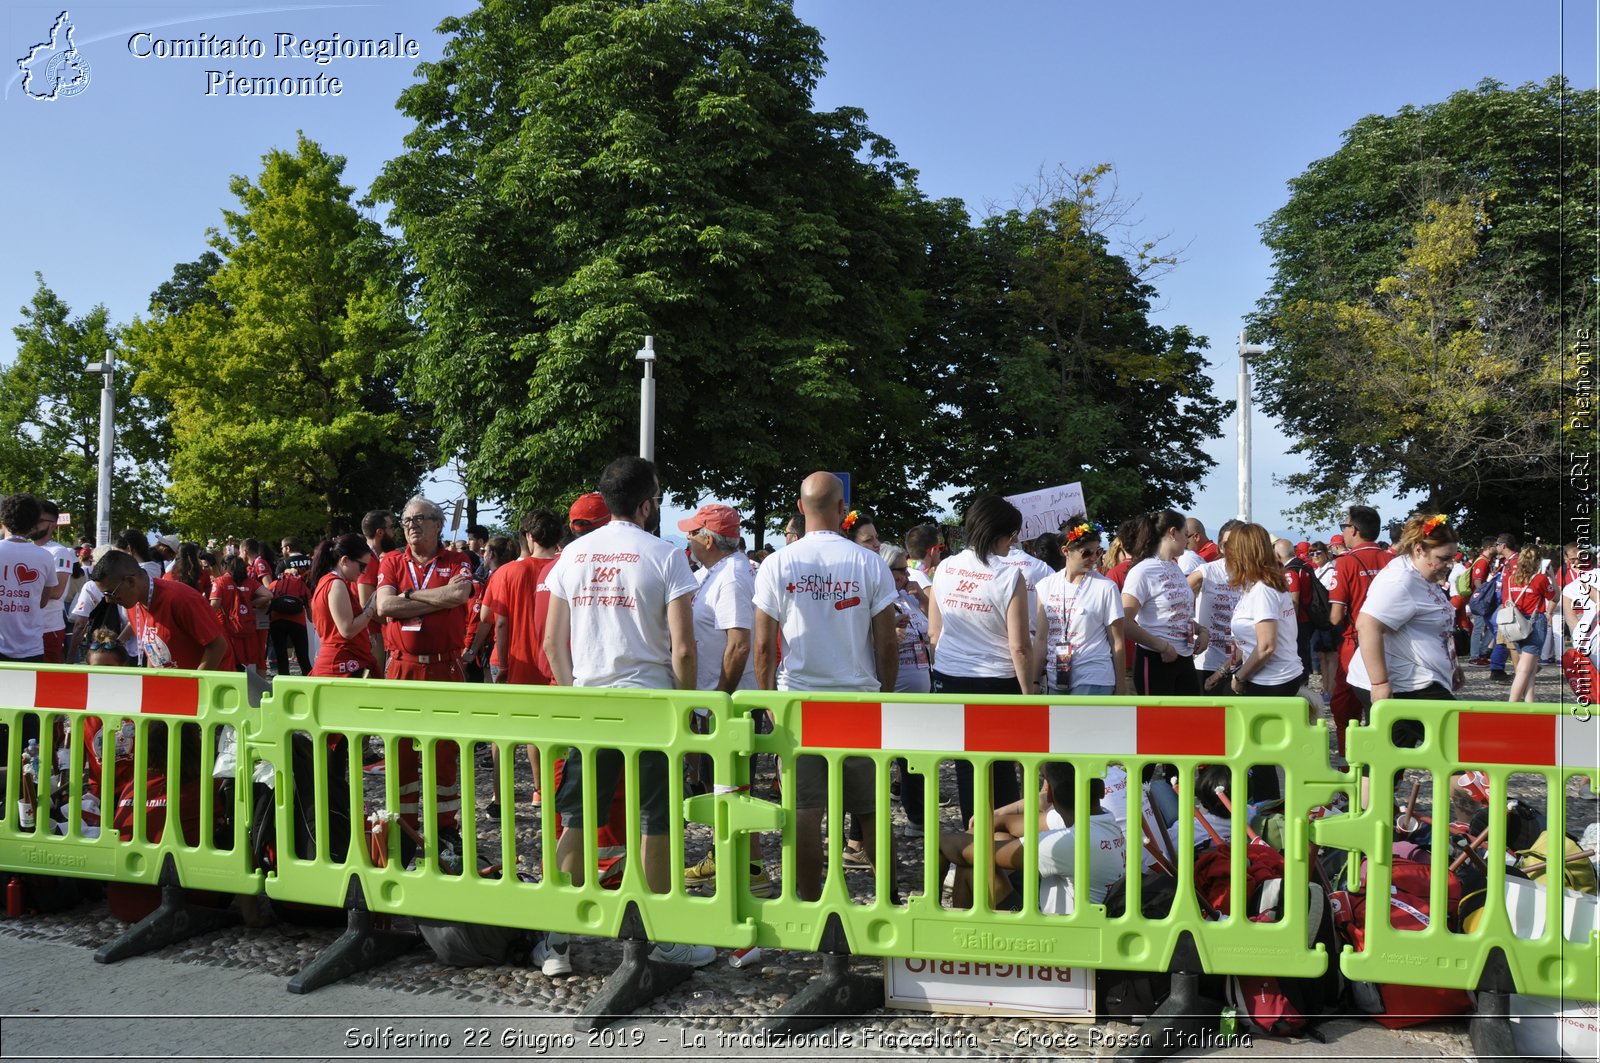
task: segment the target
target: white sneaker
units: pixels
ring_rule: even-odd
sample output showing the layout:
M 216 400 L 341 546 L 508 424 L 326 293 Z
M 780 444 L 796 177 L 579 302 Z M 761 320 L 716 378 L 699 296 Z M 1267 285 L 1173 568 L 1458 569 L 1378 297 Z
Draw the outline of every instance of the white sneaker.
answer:
M 548 934 L 534 948 L 531 954 L 532 963 L 539 966 L 546 977 L 554 977 L 571 974 L 573 969 L 569 942 L 566 935 Z
M 650 959 L 659 962 L 683 966 L 702 967 L 712 963 L 716 956 L 716 948 L 707 946 L 677 943 L 675 944 L 658 944 L 649 955 Z

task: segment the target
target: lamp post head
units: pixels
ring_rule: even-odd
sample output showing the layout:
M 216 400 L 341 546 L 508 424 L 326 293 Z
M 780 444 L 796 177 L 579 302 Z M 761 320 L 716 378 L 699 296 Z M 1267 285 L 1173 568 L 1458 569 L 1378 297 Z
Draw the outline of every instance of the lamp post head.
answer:
M 641 362 L 652 363 L 655 361 L 655 354 L 653 348 L 653 336 L 646 336 L 644 339 L 644 346 L 636 352 L 636 360 Z

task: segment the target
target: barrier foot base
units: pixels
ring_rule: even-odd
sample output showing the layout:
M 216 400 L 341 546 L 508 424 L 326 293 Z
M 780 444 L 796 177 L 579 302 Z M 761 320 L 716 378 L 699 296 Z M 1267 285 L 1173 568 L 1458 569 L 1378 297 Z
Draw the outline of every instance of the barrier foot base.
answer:
M 235 910 L 188 905 L 182 887 L 164 884 L 161 888 L 161 902 L 155 910 L 99 949 L 94 956 L 95 962 L 107 964 L 132 956 L 145 954 L 197 935 L 237 924 L 241 918 Z
M 287 988 L 290 993 L 303 994 L 389 962 L 416 947 L 421 942 L 417 935 L 374 929 L 372 914 L 363 908 L 349 908 L 346 931 L 310 964 L 290 980 Z
M 849 954 L 823 953 L 823 973 L 809 984 L 765 1024 L 764 1029 L 772 1034 L 793 1034 L 829 1025 L 841 1017 L 860 1015 L 884 1006 L 884 989 L 882 977 L 869 977 L 849 972 Z
M 1475 1054 L 1479 1060 L 1517 1058 L 1520 1053 L 1515 1043 L 1509 1015 L 1509 995 L 1499 991 L 1483 992 L 1477 993 L 1477 1008 L 1469 1023 L 1469 1037 Z
M 1223 1006 L 1220 1002 L 1203 996 L 1199 991 L 1200 975 L 1188 973 L 1174 973 L 1171 977 L 1171 989 L 1168 997 L 1151 1015 L 1132 1040 L 1118 1055 L 1122 1058 L 1162 1059 L 1177 1054 L 1187 1054 L 1216 1036 Z
M 625 939 L 623 943 L 623 959 L 598 992 L 589 1002 L 584 1012 L 575 1022 L 575 1029 L 586 1032 L 600 1029 L 634 1013 L 639 1007 L 685 981 L 692 975 L 693 967 L 663 963 L 650 959 L 651 943 L 643 939 Z

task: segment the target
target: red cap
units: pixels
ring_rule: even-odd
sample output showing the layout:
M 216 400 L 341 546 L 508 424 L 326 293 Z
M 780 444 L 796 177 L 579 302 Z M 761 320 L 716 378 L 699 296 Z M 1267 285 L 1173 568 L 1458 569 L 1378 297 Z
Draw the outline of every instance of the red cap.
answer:
M 704 527 L 718 535 L 731 539 L 739 539 L 741 522 L 739 513 L 731 507 L 716 503 L 710 503 L 703 506 L 691 516 L 678 522 L 679 530 L 688 533 L 692 533 Z
M 1294 548 L 1296 556 L 1302 559 L 1306 559 L 1309 555 L 1310 549 L 1310 544 L 1307 540 L 1296 543 Z
M 611 515 L 601 495 L 597 492 L 592 492 L 579 497 L 569 508 L 569 525 L 574 532 L 580 535 L 609 523 Z
M 1329 541 L 1330 546 L 1341 546 L 1345 545 L 1345 540 L 1342 534 L 1334 534 Z

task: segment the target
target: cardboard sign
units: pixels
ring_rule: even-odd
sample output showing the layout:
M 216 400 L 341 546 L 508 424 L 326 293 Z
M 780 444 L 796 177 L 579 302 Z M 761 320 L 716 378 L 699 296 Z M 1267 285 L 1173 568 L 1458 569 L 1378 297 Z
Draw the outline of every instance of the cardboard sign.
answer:
M 885 961 L 885 994 L 887 1007 L 942 1013 L 1028 1015 L 1078 1022 L 1093 1022 L 1095 1014 L 1094 970 L 1019 963 L 991 963 L 894 958 Z
M 1062 523 L 1071 516 L 1087 513 L 1081 482 L 1072 483 L 1005 497 L 1021 511 L 1023 519 L 1021 542 L 1030 541 L 1047 532 L 1058 531 Z

